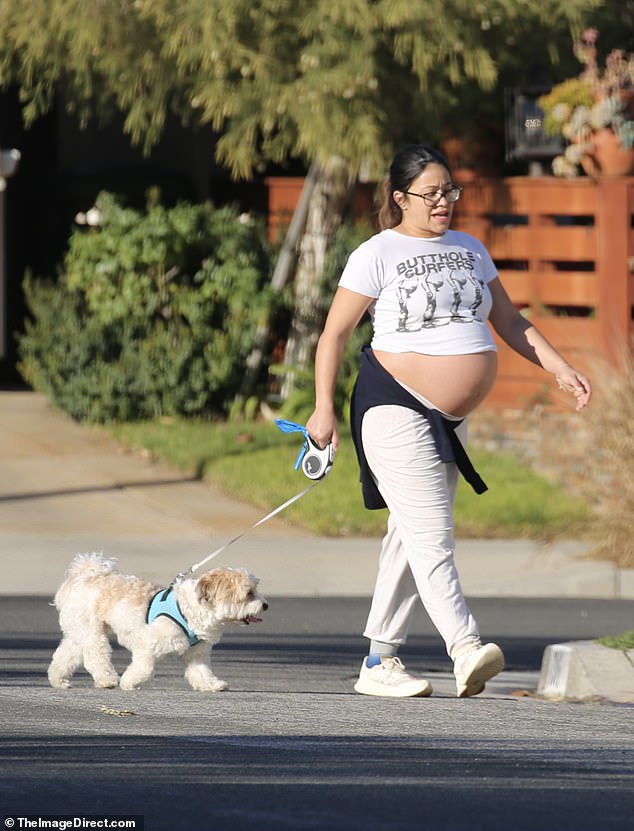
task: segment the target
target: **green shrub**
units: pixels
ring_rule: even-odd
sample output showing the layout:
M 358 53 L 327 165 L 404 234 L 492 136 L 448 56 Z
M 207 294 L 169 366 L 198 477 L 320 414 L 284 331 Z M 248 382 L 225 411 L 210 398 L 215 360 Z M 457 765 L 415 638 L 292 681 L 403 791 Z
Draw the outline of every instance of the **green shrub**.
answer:
M 242 382 L 246 359 L 254 344 L 257 328 L 267 316 L 270 304 L 268 285 L 270 255 L 262 226 L 250 219 L 243 220 L 232 207 L 216 209 L 209 205 L 179 204 L 169 210 L 153 200 L 144 213 L 122 206 L 112 194 L 102 193 L 95 204 L 101 215 L 99 227 L 73 230 L 58 281 L 25 278 L 25 295 L 31 315 L 19 344 L 21 373 L 29 383 L 78 420 L 94 422 L 126 421 L 168 415 L 201 416 L 227 412 Z

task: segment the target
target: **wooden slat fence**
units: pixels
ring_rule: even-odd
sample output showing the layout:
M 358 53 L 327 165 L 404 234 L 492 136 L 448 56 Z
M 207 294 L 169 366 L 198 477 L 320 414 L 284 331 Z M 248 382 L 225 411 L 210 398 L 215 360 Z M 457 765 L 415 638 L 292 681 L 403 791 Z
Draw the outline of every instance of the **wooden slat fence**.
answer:
M 564 180 L 551 177 L 516 177 L 465 182 L 463 197 L 456 205 L 453 227 L 475 235 L 485 243 L 499 269 L 500 277 L 513 301 L 570 360 L 581 368 L 595 368 L 597 359 L 617 361 L 624 348 L 631 348 L 634 336 L 634 177 Z M 537 402 L 557 405 L 560 400 L 549 377 L 501 344 L 499 376 L 486 404 L 492 408 L 525 407 Z M 302 178 L 269 178 L 269 230 L 273 237 L 293 210 L 301 189 Z
M 634 237 L 633 224 L 634 202 L 634 178 L 604 178 L 598 181 L 583 178 L 564 180 L 548 177 L 516 177 L 500 180 L 485 180 L 466 183 L 463 197 L 456 207 L 453 227 L 475 234 L 486 244 L 498 267 L 501 279 L 513 300 L 544 334 L 576 364 L 596 372 L 597 359 L 616 361 L 634 334 Z M 553 402 L 552 384 L 544 373 L 501 345 L 498 381 L 486 402 L 492 406 L 523 406 L 535 401 Z

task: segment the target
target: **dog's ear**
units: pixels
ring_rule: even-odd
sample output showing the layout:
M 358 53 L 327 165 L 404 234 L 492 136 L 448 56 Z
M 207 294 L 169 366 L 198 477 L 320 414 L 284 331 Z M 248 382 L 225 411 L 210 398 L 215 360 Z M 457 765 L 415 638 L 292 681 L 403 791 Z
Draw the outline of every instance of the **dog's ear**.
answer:
M 240 571 L 225 569 L 214 569 L 202 575 L 198 580 L 196 590 L 199 599 L 210 603 L 237 602 L 242 599 L 244 576 Z

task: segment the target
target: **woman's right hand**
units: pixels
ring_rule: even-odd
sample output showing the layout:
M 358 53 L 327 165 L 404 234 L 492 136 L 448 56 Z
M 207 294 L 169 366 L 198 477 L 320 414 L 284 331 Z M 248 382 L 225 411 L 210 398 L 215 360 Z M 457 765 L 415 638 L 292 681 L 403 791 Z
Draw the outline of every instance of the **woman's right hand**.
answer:
M 315 443 L 322 449 L 331 443 L 335 452 L 338 448 L 339 440 L 337 420 L 333 411 L 325 412 L 316 409 L 306 423 L 306 428 L 308 433 Z

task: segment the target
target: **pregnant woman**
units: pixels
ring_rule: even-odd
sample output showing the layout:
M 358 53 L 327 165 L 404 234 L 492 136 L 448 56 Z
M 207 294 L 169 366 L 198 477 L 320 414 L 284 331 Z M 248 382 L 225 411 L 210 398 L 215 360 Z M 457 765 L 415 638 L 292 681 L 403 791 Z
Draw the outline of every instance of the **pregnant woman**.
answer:
M 371 345 L 363 350 L 352 402 L 351 425 L 360 467 L 364 502 L 368 509 L 389 508 L 387 531 L 381 547 L 376 585 L 364 635 L 370 640 L 369 654 L 363 661 L 355 691 L 368 695 L 399 697 L 424 696 L 433 692 L 429 681 L 408 675 L 396 652 L 406 640 L 412 612 L 420 600 L 445 643 L 454 668 L 458 697 L 470 697 L 483 691 L 485 682 L 504 669 L 504 654 L 495 643 L 482 644 L 478 627 L 465 601 L 454 562 L 453 502 L 459 473 L 480 493 L 486 488 L 466 455 L 466 416 L 484 400 L 495 381 L 497 366 L 496 347 L 489 324 L 514 351 L 553 374 L 559 387 L 575 394 L 577 411 L 586 406 L 592 393 L 588 379 L 569 364 L 535 327 L 519 314 L 502 286 L 486 246 L 468 234 L 450 230 L 453 205 L 460 197 L 461 187 L 453 183 L 447 161 L 439 151 L 424 145 L 410 145 L 399 152 L 392 162 L 379 217 L 381 231 L 358 247 L 350 256 L 333 299 L 317 349 L 315 363 L 316 408 L 307 423 L 308 434 L 320 445 L 339 444 L 333 397 L 345 343 L 367 311 L 374 325 Z

